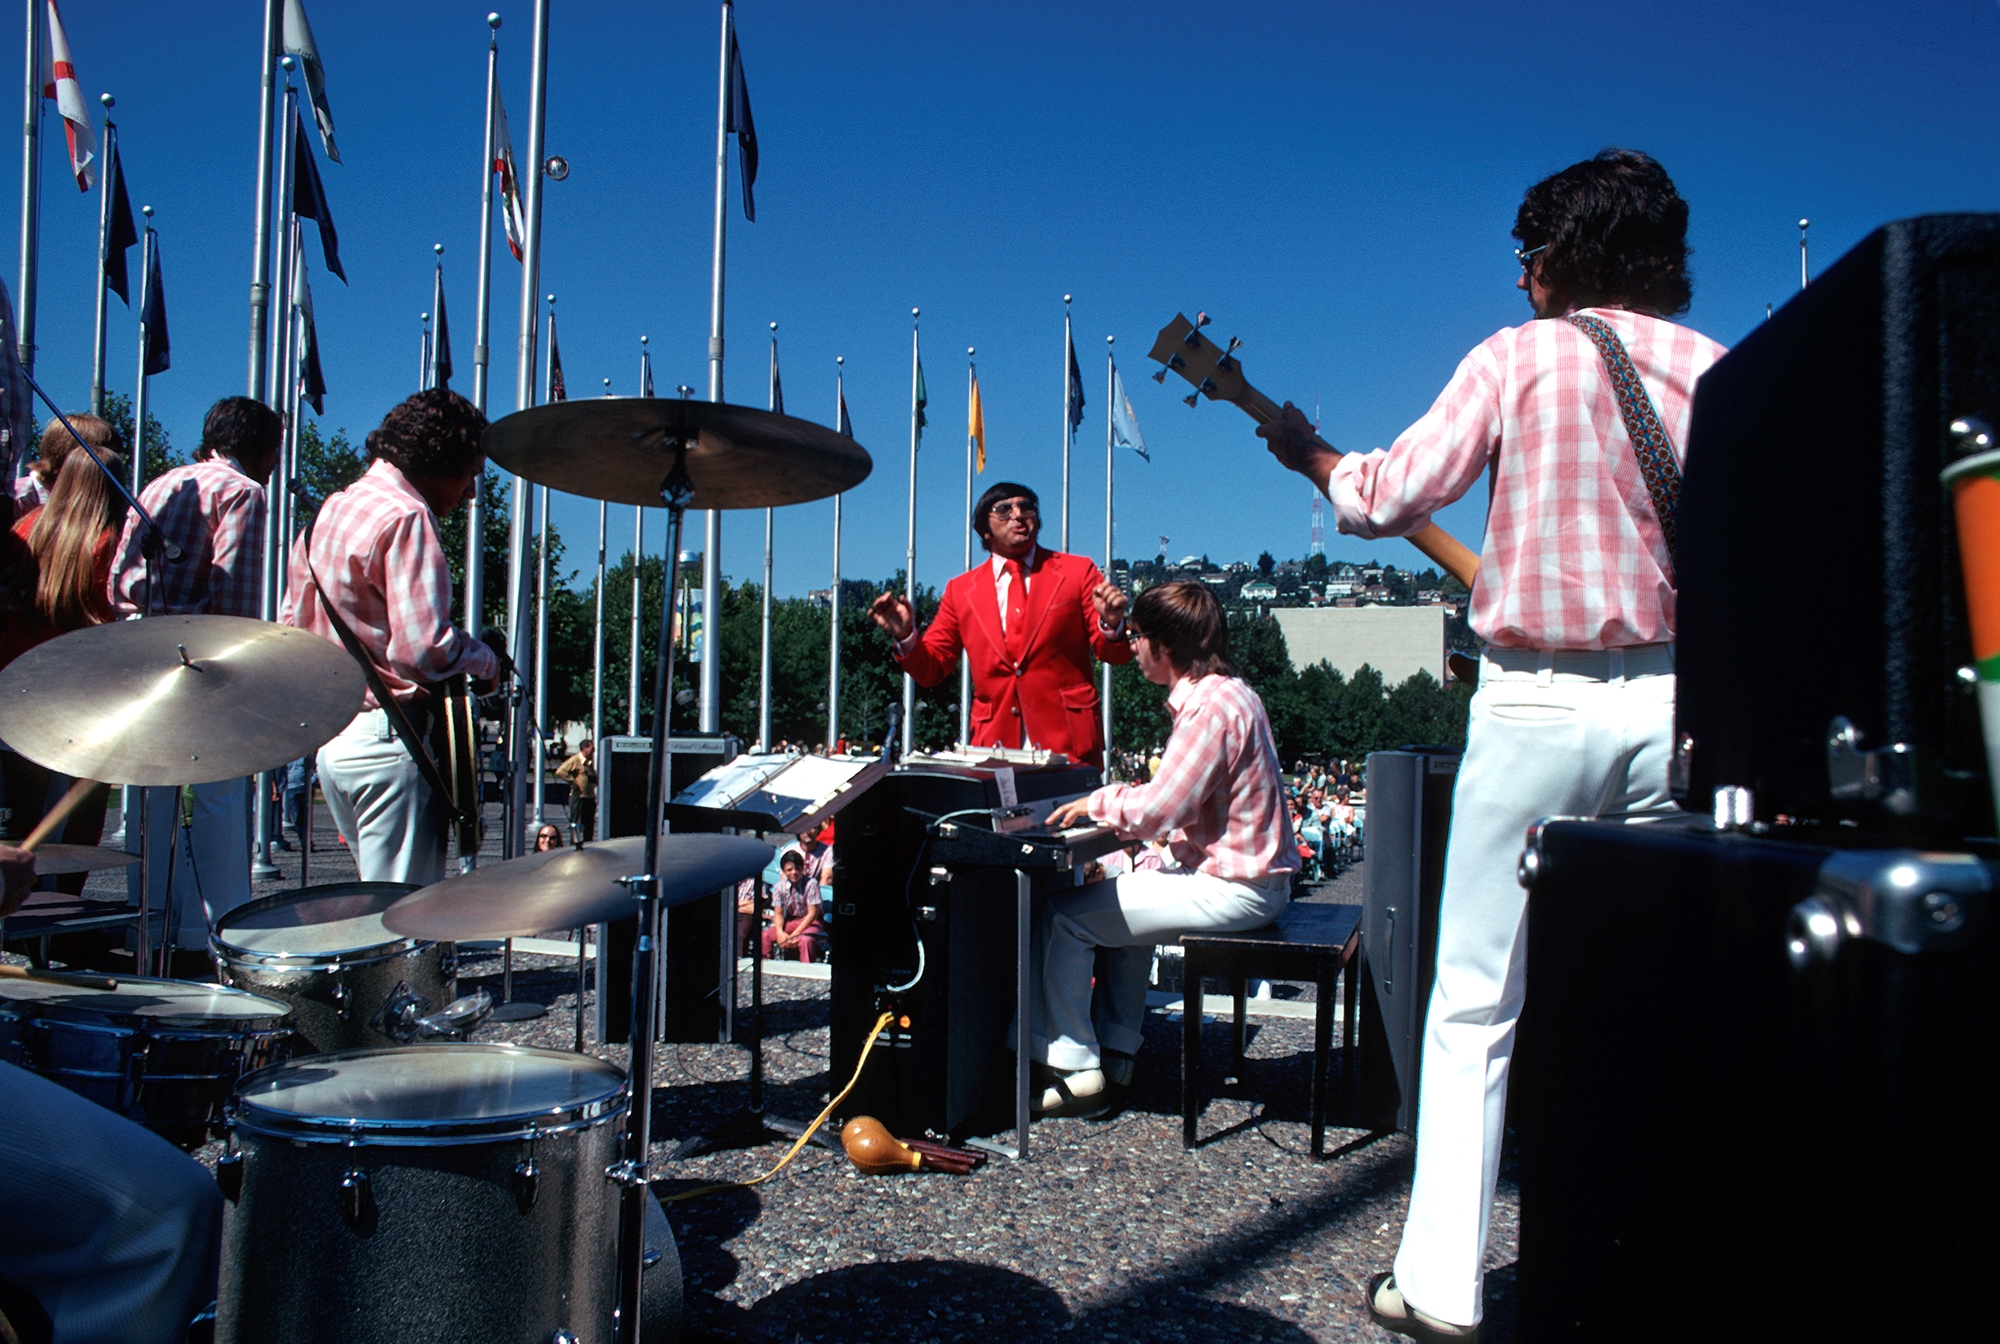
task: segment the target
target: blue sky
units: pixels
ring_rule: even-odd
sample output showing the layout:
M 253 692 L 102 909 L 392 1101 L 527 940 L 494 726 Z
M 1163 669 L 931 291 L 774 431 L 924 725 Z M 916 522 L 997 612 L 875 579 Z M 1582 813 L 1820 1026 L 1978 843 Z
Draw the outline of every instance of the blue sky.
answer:
M 1073 467 L 1072 548 L 1102 557 L 1105 336 L 1112 334 L 1153 462 L 1121 454 L 1117 480 L 1120 556 L 1205 553 L 1219 560 L 1306 552 L 1310 490 L 1265 455 L 1246 416 L 1149 381 L 1152 334 L 1178 310 L 1208 310 L 1260 389 L 1323 410 L 1325 436 L 1344 449 L 1384 445 L 1424 410 L 1467 348 L 1527 316 L 1507 229 L 1527 184 L 1610 143 L 1646 148 L 1664 163 L 1691 204 L 1697 293 L 1688 323 L 1730 344 L 1797 289 L 1797 218 L 1810 216 L 1815 271 L 1886 220 L 1935 211 L 2000 209 L 2000 9 L 1990 0 L 1907 0 L 1900 4 L 1470 5 L 936 4 L 743 2 L 736 10 L 762 149 L 757 224 L 743 222 L 730 173 L 727 398 L 763 405 L 769 321 L 779 322 L 788 410 L 830 422 L 836 354 L 845 356 L 855 434 L 875 457 L 875 475 L 848 497 L 845 573 L 882 578 L 902 564 L 911 307 L 921 307 L 931 419 L 919 472 L 919 581 L 941 582 L 962 557 L 965 349 L 977 347 L 993 478 L 1021 478 L 1040 490 L 1055 538 L 1062 436 L 1062 294 L 1070 292 L 1088 400 Z M 524 3 L 307 3 L 325 63 L 344 164 L 322 164 L 350 286 L 311 264 L 329 396 L 324 424 L 358 436 L 415 385 L 420 312 L 429 307 L 432 243 L 444 243 L 459 388 L 470 389 L 487 10 L 501 12 L 501 74 L 517 151 L 526 152 L 531 9 Z M 556 294 L 571 394 L 635 393 L 639 334 L 650 335 L 659 387 L 705 386 L 718 7 L 554 2 L 547 143 L 573 170 L 546 192 L 542 290 Z M 242 0 L 175 6 L 66 0 L 64 19 L 86 97 L 113 92 L 133 201 L 158 209 L 175 367 L 151 382 L 152 404 L 181 446 L 192 446 L 208 403 L 245 388 L 261 4 Z M 44 160 L 38 371 L 68 405 L 87 400 L 97 199 L 68 182 L 55 121 Z M 799 594 L 828 578 L 830 503 L 780 512 L 776 589 Z M 520 273 L 502 245 L 495 263 L 491 409 L 513 408 Z M 724 572 L 750 578 L 761 566 L 761 518 L 725 517 Z M 110 386 L 131 390 L 136 321 L 113 297 Z M 579 562 L 594 540 L 595 508 L 570 498 L 554 514 Z M 1328 537 L 1332 556 L 1423 563 L 1406 545 Z M 1439 520 L 1476 548 L 1485 504 L 1477 490 Z M 0 228 L 9 288 L 16 278 L 18 208 Z M 0 48 L 0 70 L 21 71 L 19 9 Z

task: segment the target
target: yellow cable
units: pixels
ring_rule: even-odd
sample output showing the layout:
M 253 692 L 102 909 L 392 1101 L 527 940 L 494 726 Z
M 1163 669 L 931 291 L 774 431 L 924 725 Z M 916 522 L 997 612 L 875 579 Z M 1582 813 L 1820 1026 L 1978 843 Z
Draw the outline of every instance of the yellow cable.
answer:
M 892 1020 L 894 1014 L 884 1011 L 866 1038 L 853 1074 L 840 1092 L 827 1105 L 785 1154 L 770 1170 L 755 1178 L 747 1181 L 711 1184 L 662 1199 L 661 1204 L 679 1202 L 717 1191 L 751 1188 L 767 1180 L 787 1166 L 855 1087 L 872 1048 L 880 1034 Z

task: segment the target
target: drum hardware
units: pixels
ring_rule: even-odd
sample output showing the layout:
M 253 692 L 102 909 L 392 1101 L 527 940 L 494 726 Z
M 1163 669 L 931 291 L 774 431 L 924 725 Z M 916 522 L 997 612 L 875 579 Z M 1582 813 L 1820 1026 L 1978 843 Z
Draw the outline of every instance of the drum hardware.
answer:
M 370 1178 L 364 1170 L 350 1169 L 343 1174 L 340 1184 L 342 1213 L 350 1227 L 361 1230 L 369 1208 Z
M 528 1156 L 516 1165 L 511 1176 L 510 1185 L 520 1212 L 526 1214 L 534 1208 L 540 1177 L 540 1170 L 534 1160 L 534 1144 L 537 1133 L 531 1125 L 528 1140 Z
M 388 1038 L 399 1044 L 407 1044 L 417 1040 L 463 1041 L 490 1017 L 493 1011 L 493 999 L 488 991 L 483 989 L 454 1000 L 438 1011 L 424 1016 L 415 1016 L 429 1001 L 415 998 L 407 1015 L 400 1013 L 391 1018 L 385 1013 L 383 1019 L 375 1024 Z
M 431 1007 L 431 1000 L 415 993 L 406 981 L 398 981 L 370 1023 L 373 1028 L 389 1039 L 404 1043 L 416 1037 L 418 1017 Z

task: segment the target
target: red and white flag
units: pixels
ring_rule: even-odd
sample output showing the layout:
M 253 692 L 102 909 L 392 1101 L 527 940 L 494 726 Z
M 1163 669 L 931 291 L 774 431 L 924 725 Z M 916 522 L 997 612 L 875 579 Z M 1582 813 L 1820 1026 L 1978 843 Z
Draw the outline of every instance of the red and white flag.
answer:
M 494 146 L 494 156 L 490 171 L 499 175 L 502 198 L 501 207 L 509 248 L 517 262 L 525 258 L 525 217 L 519 177 L 516 168 L 502 97 L 496 83 L 494 91 L 492 138 Z
M 96 180 L 97 144 L 88 109 L 79 83 L 55 0 L 47 0 L 48 46 L 43 97 L 54 99 L 65 124 L 72 170 L 81 191 L 87 192 Z

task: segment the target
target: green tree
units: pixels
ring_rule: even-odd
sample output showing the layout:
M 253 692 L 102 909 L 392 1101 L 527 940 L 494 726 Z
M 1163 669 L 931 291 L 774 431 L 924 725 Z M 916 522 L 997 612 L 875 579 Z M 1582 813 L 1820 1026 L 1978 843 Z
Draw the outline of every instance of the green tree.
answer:
M 1259 576 L 1268 580 L 1274 576 L 1276 563 L 1268 549 L 1260 554 L 1256 563 L 1256 569 Z
M 146 437 L 143 479 L 150 481 L 176 466 L 183 464 L 184 458 L 172 446 L 169 432 L 149 409 L 146 418 Z M 131 396 L 121 392 L 106 392 L 104 419 L 116 429 L 128 452 L 133 441 L 133 406 Z

